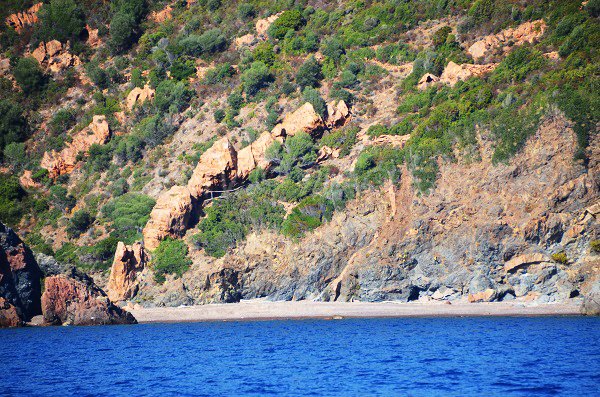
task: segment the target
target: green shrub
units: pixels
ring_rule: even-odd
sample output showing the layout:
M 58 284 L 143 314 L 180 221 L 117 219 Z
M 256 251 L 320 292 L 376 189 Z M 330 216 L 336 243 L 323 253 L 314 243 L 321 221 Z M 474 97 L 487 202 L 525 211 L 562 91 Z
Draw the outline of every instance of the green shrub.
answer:
M 194 60 L 190 59 L 185 59 L 181 57 L 174 60 L 172 65 L 170 69 L 171 75 L 174 79 L 181 80 L 187 80 L 188 78 L 196 73 L 196 68 Z
M 22 188 L 16 176 L 0 173 L 0 219 L 4 222 L 15 227 L 20 220 L 24 213 L 24 210 L 22 200 L 26 197 L 26 193 Z
M 243 72 L 241 76 L 241 80 L 243 84 L 246 93 L 251 96 L 257 94 L 260 89 L 266 87 L 272 80 L 272 76 L 269 71 L 266 65 L 262 62 L 253 62 L 250 68 Z
M 105 70 L 99 66 L 97 62 L 94 61 L 89 63 L 86 67 L 86 74 L 90 79 L 98 88 L 103 89 L 108 88 L 111 81 L 109 76 Z
M 70 219 L 66 230 L 70 238 L 76 238 L 80 236 L 84 231 L 86 231 L 93 222 L 93 219 L 89 213 L 84 210 L 77 210 Z
M 235 75 L 235 69 L 228 63 L 223 63 L 225 64 L 218 65 L 208 70 L 207 71 L 204 78 L 204 84 L 215 84 L 223 82 L 226 79 Z
M 568 258 L 565 252 L 564 251 L 560 251 L 562 252 L 555 253 L 551 255 L 554 261 L 564 265 L 568 264 L 569 262 Z
M 36 27 L 40 39 L 44 41 L 49 41 L 55 39 L 65 43 L 70 40 L 73 44 L 77 39 L 85 27 L 85 17 L 82 11 L 74 0 L 51 0 L 49 4 L 45 4 L 39 12 L 39 21 Z
M 3 158 L 6 164 L 8 164 L 11 168 L 17 172 L 20 172 L 24 170 L 29 162 L 29 159 L 26 153 L 25 144 L 21 143 L 14 142 L 7 145 L 4 149 L 3 154 Z
M 434 46 L 436 48 L 441 46 L 445 44 L 449 34 L 452 32 L 452 28 L 449 26 L 444 26 L 435 31 L 435 32 L 432 36 L 432 42 Z
M 207 31 L 200 35 L 191 34 L 183 38 L 179 41 L 179 44 L 182 48 L 185 54 L 196 57 L 213 54 L 224 50 L 227 46 L 227 41 L 220 29 L 216 28 Z
M 521 46 L 512 51 L 500 64 L 495 70 L 491 78 L 492 82 L 519 82 L 523 80 L 532 72 L 540 69 L 546 64 L 546 60 L 540 52 L 533 50 L 527 46 Z
M 26 120 L 22 112 L 22 107 L 12 101 L 5 99 L 0 99 L 0 156 L 4 152 L 4 148 L 11 143 L 24 141 L 27 137 L 28 129 Z
M 13 74 L 15 79 L 25 94 L 30 94 L 41 91 L 44 87 L 46 83 L 46 78 L 37 60 L 32 57 L 27 57 L 25 58 L 20 58 L 13 70 Z
M 54 185 L 50 187 L 50 195 L 51 203 L 57 208 L 64 212 L 66 212 L 70 209 L 74 207 L 76 203 L 76 198 L 70 195 L 65 187 L 60 185 Z
M 321 117 L 325 116 L 327 111 L 327 107 L 326 103 L 317 90 L 311 87 L 306 87 L 303 92 L 303 97 L 304 101 L 310 103 L 313 107 L 316 113 L 318 113 Z
M 296 77 L 296 82 L 301 89 L 303 89 L 306 87 L 317 87 L 323 77 L 321 71 L 321 67 L 314 57 L 315 56 L 311 56 L 300 66 L 297 72 Z
M 257 45 L 253 52 L 253 60 L 262 62 L 268 66 L 272 66 L 275 61 L 276 57 L 274 51 L 274 47 L 271 43 L 267 42 L 262 42 Z
M 304 199 L 295 207 L 282 224 L 282 233 L 287 236 L 297 238 L 304 236 L 304 234 L 316 228 L 326 221 L 331 219 L 333 212 L 333 206 L 331 202 L 322 196 L 312 196 Z
M 250 19 L 256 16 L 256 10 L 253 4 L 247 3 L 240 3 L 237 8 L 238 16 L 242 19 Z
M 222 109 L 218 109 L 214 111 L 213 115 L 215 122 L 220 123 L 222 122 L 226 115 L 225 112 L 226 111 Z
M 600 240 L 593 240 L 591 241 L 590 242 L 590 248 L 592 252 L 596 253 L 600 253 Z
M 282 206 L 267 197 L 259 195 L 251 195 L 240 191 L 220 198 L 214 201 L 212 206 L 206 208 L 206 216 L 199 224 L 200 233 L 194 237 L 196 243 L 199 247 L 204 248 L 207 254 L 216 257 L 221 257 L 225 255 L 227 249 L 243 239 L 249 231 L 267 228 L 277 229 L 281 225 L 285 211 Z
M 171 113 L 178 113 L 185 109 L 188 105 L 193 93 L 188 87 L 187 83 L 182 81 L 164 80 L 156 87 L 154 105 L 159 111 L 168 111 Z
M 58 135 L 66 132 L 74 126 L 76 122 L 76 117 L 75 113 L 72 109 L 68 108 L 64 108 L 57 111 L 52 118 L 49 123 L 49 129 L 53 134 Z
M 348 126 L 329 133 L 323 136 L 320 141 L 320 146 L 327 146 L 336 149 L 340 149 L 340 158 L 348 155 L 356 143 L 357 139 L 357 135 L 360 130 L 359 127 L 353 126 Z
M 307 167 L 311 165 L 316 161 L 317 153 L 316 148 L 310 135 L 302 131 L 288 137 L 282 145 L 277 142 L 267 149 L 266 157 L 278 163 L 276 171 L 287 175 L 295 166 L 303 167 Z
M 174 274 L 178 277 L 181 277 L 193 262 L 188 257 L 188 248 L 184 241 L 173 239 L 169 237 L 162 241 L 153 253 L 152 258 L 152 263 L 154 271 L 154 278 L 156 282 L 161 283 L 165 282 L 165 274 Z
M 284 38 L 288 31 L 292 30 L 293 31 L 297 30 L 304 24 L 304 20 L 300 11 L 295 9 L 293 10 L 288 10 L 282 13 L 282 15 L 274 21 L 268 29 L 268 33 L 270 37 L 280 40 Z
M 114 198 L 102 207 L 101 214 L 101 220 L 104 222 L 111 222 L 111 227 L 117 237 L 127 243 L 133 243 L 135 239 L 141 236 L 140 231 L 146 224 L 149 218 L 150 213 L 155 204 L 155 200 L 150 197 L 140 193 L 126 193 L 124 195 Z
M 135 41 L 138 34 L 138 24 L 132 14 L 122 11 L 118 11 L 112 18 L 110 24 L 110 35 L 109 44 L 112 50 L 116 53 L 120 53 L 125 51 L 130 48 Z

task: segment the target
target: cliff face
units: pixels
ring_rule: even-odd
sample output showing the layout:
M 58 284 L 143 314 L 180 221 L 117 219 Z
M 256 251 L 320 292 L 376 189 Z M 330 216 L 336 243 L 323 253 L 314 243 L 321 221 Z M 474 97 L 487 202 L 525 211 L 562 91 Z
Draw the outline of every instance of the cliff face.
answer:
M 41 289 L 40 284 L 41 272 L 31 251 L 12 230 L 0 222 L 0 297 L 2 301 L 0 305 L 0 313 L 5 312 L 7 318 L 14 318 L 16 313 L 21 321 L 28 321 L 32 317 L 41 313 L 40 299 Z M 0 325 L 14 325 L 14 320 L 9 323 L 5 324 L 0 320 Z
M 269 232 L 250 235 L 245 242 L 221 259 L 211 259 L 198 252 L 194 254 L 195 266 L 179 280 L 168 281 L 164 286 L 154 286 L 148 276 L 142 276 L 141 299 L 162 305 L 237 301 L 242 298 L 268 297 L 273 300 L 309 299 L 328 300 L 450 300 L 463 298 L 472 301 L 517 299 L 525 301 L 553 302 L 587 294 L 598 276 L 600 257 L 589 250 L 589 241 L 598 238 L 598 193 L 599 189 L 598 142 L 592 143 L 589 168 L 573 161 L 575 136 L 565 118 L 557 116 L 545 120 L 520 154 L 507 164 L 491 164 L 491 151 L 482 136 L 481 162 L 466 164 L 455 163 L 443 164 L 436 188 L 428 195 L 421 195 L 414 189 L 409 171 L 403 170 L 400 184 L 376 191 L 365 192 L 329 222 L 297 242 Z M 567 259 L 561 263 L 551 257 L 562 251 Z

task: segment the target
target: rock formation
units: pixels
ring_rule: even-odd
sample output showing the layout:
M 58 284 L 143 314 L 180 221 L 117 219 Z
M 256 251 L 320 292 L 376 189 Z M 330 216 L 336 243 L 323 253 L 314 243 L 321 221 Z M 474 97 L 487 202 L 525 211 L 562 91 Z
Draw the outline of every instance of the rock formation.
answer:
M 214 143 L 212 147 L 202 154 L 200 159 L 189 181 L 187 186 L 191 195 L 196 198 L 202 198 L 204 194 L 210 190 L 224 190 L 230 188 L 235 181 L 237 165 L 237 154 L 234 148 L 225 136 Z
M 246 35 L 239 37 L 235 38 L 234 42 L 235 48 L 239 49 L 243 47 L 251 47 L 255 44 L 257 43 L 257 37 L 252 34 L 246 34 Z
M 187 229 L 188 225 L 193 209 L 193 200 L 189 190 L 186 186 L 174 186 L 160 195 L 150 215 L 150 218 L 143 231 L 145 247 L 151 250 L 156 249 L 161 241 L 168 237 L 180 237 Z
M 23 324 L 23 321 L 16 307 L 10 303 L 2 297 L 0 297 L 0 328 L 7 327 L 17 327 Z
M 42 2 L 35 4 L 25 11 L 9 15 L 6 19 L 6 24 L 14 29 L 18 34 L 27 26 L 37 23 L 38 19 L 37 14 L 41 8 L 43 4 Z
M 89 47 L 93 48 L 97 48 L 101 43 L 101 41 L 99 37 L 99 29 L 94 29 L 90 26 L 86 24 L 85 30 L 87 33 L 87 38 L 86 43 Z
M 25 170 L 23 174 L 19 179 L 20 184 L 25 188 L 40 188 L 43 186 L 42 185 L 35 181 L 32 176 L 32 171 L 28 170 Z
M 350 113 L 347 105 L 343 100 L 339 100 L 337 103 L 334 101 L 327 104 L 327 116 L 325 122 L 327 128 L 332 129 L 340 126 L 344 124 L 348 119 Z
M 268 171 L 272 164 L 265 157 L 266 150 L 272 145 L 275 140 L 269 132 L 265 130 L 256 141 L 242 149 L 237 154 L 237 178 L 240 180 L 245 180 L 254 169 L 261 168 Z
M 211 192 L 231 189 L 247 178 L 252 171 L 258 167 L 268 170 L 271 164 L 265 156 L 267 149 L 276 139 L 282 142 L 286 136 L 301 131 L 314 135 L 326 128 L 326 124 L 308 102 L 295 111 L 285 116 L 283 122 L 275 126 L 272 132 L 264 131 L 255 142 L 237 152 L 225 136 L 214 143 L 201 157 L 186 187 L 177 186 L 160 195 L 143 232 L 145 246 L 153 251 L 165 237 L 181 237 L 187 229 L 191 218 L 205 199 L 213 197 Z M 351 113 L 344 101 L 330 103 L 331 114 L 327 118 L 327 125 L 334 127 L 343 125 Z
M 591 288 L 585 296 L 583 301 L 582 308 L 582 314 L 589 315 L 593 315 L 600 316 L 600 278 L 593 283 Z
M 418 82 L 417 86 L 419 90 L 424 90 L 431 86 L 439 81 L 439 77 L 436 76 L 430 73 L 426 73 L 426 74 L 422 76 Z
M 160 11 L 152 11 L 148 17 L 149 20 L 154 22 L 157 23 L 161 23 L 172 18 L 172 13 L 173 9 L 171 5 L 167 5 L 165 8 Z
M 487 36 L 474 43 L 467 49 L 467 53 L 473 57 L 473 59 L 483 58 L 496 48 L 503 46 L 503 52 L 510 51 L 509 42 L 511 46 L 519 46 L 527 42 L 532 43 L 541 37 L 546 29 L 546 23 L 542 20 L 536 21 L 526 22 L 515 28 L 509 28 L 502 31 L 497 34 Z
M 311 135 L 315 135 L 324 129 L 325 124 L 320 115 L 316 113 L 316 112 L 311 104 L 307 102 L 295 111 L 286 115 L 281 123 L 277 124 L 273 129 L 271 133 L 277 139 L 282 140 L 287 136 L 292 136 L 301 131 L 305 132 Z
M 278 13 L 270 16 L 266 18 L 257 20 L 257 21 L 255 26 L 257 35 L 263 39 L 267 39 L 267 32 L 272 23 L 276 21 L 282 13 Z
M 130 313 L 115 306 L 101 289 L 97 287 L 89 276 L 72 269 L 71 273 L 47 277 L 45 281 L 45 290 L 41 300 L 44 323 L 55 325 L 95 325 L 118 324 L 135 324 L 136 320 Z
M 42 67 L 46 68 L 55 73 L 59 72 L 70 67 L 77 66 L 81 64 L 79 57 L 75 55 L 70 54 L 69 49 L 69 43 L 64 45 L 56 39 L 48 42 L 41 42 L 37 48 L 32 52 L 32 56 L 39 62 Z
M 132 298 L 136 294 L 138 289 L 137 278 L 137 274 L 143 270 L 147 260 L 147 256 L 141 243 L 135 243 L 132 245 L 126 245 L 122 242 L 118 242 L 111 270 L 107 287 L 107 294 L 110 300 L 114 302 Z
M 154 99 L 155 92 L 149 85 L 145 85 L 144 88 L 135 87 L 128 95 L 126 99 L 126 107 L 130 110 L 132 110 L 136 104 L 141 104 L 148 100 L 151 101 Z
M 50 152 L 45 152 L 42 160 L 40 166 L 48 170 L 50 178 L 55 178 L 60 175 L 72 172 L 77 162 L 77 158 L 80 153 L 87 153 L 90 147 L 94 144 L 104 144 L 110 139 L 110 132 L 108 124 L 104 115 L 95 115 L 89 126 L 85 128 L 74 136 L 72 142 L 67 143 L 65 148 L 58 152 L 53 150 Z
M 0 222 L 0 296 L 3 300 L 0 304 L 0 316 L 9 319 L 14 319 L 15 312 L 21 321 L 29 321 L 32 317 L 41 313 L 40 302 L 41 287 L 40 283 L 41 273 L 37 263 L 31 251 L 17 235 L 8 227 Z
M 453 86 L 459 81 L 464 81 L 472 77 L 480 77 L 491 72 L 496 68 L 497 64 L 476 65 L 474 64 L 463 64 L 459 65 L 451 61 L 450 61 L 439 78 L 439 82 Z

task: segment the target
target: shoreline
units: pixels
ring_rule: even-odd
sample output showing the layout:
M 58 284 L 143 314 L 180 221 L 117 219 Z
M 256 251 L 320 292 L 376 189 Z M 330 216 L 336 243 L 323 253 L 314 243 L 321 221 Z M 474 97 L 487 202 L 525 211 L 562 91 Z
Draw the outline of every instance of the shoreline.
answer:
M 562 303 L 500 302 L 469 303 L 462 301 L 457 301 L 450 304 L 443 302 L 411 302 L 407 303 L 390 301 L 384 302 L 325 302 L 303 301 L 281 301 L 249 300 L 237 303 L 200 305 L 196 306 L 143 308 L 127 308 L 134 316 L 140 324 L 149 323 L 168 323 L 191 322 L 281 320 L 324 319 L 374 318 L 481 317 L 531 317 L 554 316 L 581 316 L 579 300 Z

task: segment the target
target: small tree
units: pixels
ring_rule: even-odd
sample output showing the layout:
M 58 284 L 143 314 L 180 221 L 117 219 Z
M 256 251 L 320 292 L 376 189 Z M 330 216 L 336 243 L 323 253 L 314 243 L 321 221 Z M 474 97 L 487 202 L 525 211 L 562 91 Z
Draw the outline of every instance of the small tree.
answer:
M 245 71 L 241 76 L 241 80 L 243 83 L 245 92 L 249 95 L 253 96 L 262 88 L 267 86 L 271 80 L 272 77 L 266 65 L 262 62 L 253 62 L 250 68 Z
M 314 57 L 315 56 L 310 56 L 300 67 L 296 75 L 296 82 L 302 90 L 306 87 L 317 87 L 322 79 L 321 67 Z
M 133 15 L 123 11 L 118 11 L 113 17 L 110 23 L 110 37 L 109 44 L 112 50 L 116 53 L 122 52 L 128 49 L 134 42 L 137 35 L 137 29 L 138 25 Z
M 174 274 L 179 277 L 188 269 L 192 262 L 188 257 L 188 248 L 184 241 L 173 239 L 169 237 L 161 242 L 153 254 L 154 277 L 156 282 L 161 283 L 165 282 L 165 274 Z
M 89 213 L 83 210 L 80 210 L 75 212 L 71 218 L 67 227 L 67 232 L 70 237 L 79 237 L 83 232 L 87 230 L 92 223 L 93 219 Z
M 42 90 L 45 84 L 46 80 L 44 75 L 37 60 L 32 57 L 20 58 L 14 69 L 13 74 L 17 82 L 25 94 L 30 94 Z
M 304 23 L 302 15 L 300 11 L 296 9 L 292 10 L 287 10 L 278 18 L 272 23 L 268 30 L 268 33 L 270 37 L 280 40 L 284 38 L 287 32 L 290 30 L 294 31 L 301 27 Z
M 311 87 L 306 87 L 303 92 L 303 96 L 304 100 L 312 105 L 314 109 L 321 117 L 325 116 L 327 109 L 326 104 L 323 98 L 322 98 L 317 90 Z
M 80 8 L 74 0 L 52 0 L 49 4 L 45 4 L 40 11 L 39 18 L 38 32 L 41 39 L 47 41 L 54 39 L 58 40 L 64 43 L 69 40 L 76 40 L 85 27 L 85 16 Z

